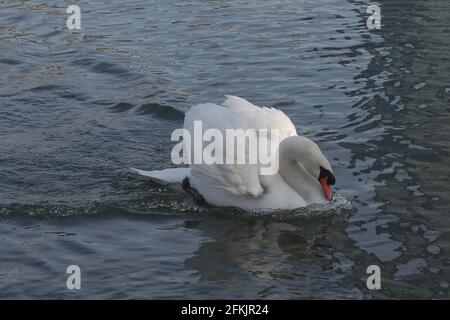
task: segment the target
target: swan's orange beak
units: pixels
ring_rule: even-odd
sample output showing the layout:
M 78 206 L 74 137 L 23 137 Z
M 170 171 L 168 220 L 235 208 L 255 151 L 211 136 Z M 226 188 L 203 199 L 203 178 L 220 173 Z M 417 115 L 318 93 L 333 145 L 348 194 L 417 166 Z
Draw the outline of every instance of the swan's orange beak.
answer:
M 333 200 L 333 193 L 331 187 L 331 186 L 328 180 L 329 178 L 328 176 L 324 176 L 320 178 L 319 181 L 323 189 L 325 195 L 328 200 L 331 201 Z

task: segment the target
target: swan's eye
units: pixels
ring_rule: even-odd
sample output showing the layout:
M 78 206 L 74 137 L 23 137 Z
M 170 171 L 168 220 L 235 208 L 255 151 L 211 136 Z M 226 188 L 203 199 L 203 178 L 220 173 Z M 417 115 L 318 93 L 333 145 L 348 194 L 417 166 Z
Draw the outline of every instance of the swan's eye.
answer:
M 332 173 L 328 170 L 321 167 L 320 168 L 320 174 L 318 179 L 319 181 L 323 178 L 327 177 L 328 178 L 327 181 L 328 185 L 334 185 L 336 181 L 335 177 L 334 177 L 333 173 Z

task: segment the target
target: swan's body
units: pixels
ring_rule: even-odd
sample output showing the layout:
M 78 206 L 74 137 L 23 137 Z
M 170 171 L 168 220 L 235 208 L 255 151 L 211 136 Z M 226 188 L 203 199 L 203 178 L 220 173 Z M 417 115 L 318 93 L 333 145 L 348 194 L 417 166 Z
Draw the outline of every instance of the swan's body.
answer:
M 279 157 L 279 168 L 278 173 L 271 175 L 260 175 L 260 164 L 191 164 L 189 168 L 173 168 L 161 170 L 147 171 L 132 169 L 140 174 L 148 177 L 161 184 L 181 183 L 185 178 L 189 178 L 189 185 L 209 203 L 218 206 L 234 206 L 249 210 L 258 209 L 293 209 L 306 206 L 313 203 L 324 203 L 332 199 L 332 194 L 329 185 L 334 183 L 334 177 L 329 163 L 316 144 L 309 139 L 297 135 L 295 127 L 287 116 L 281 111 L 271 108 L 260 108 L 239 97 L 228 96 L 222 105 L 218 105 L 210 103 L 193 106 L 185 115 L 184 126 L 189 132 L 193 132 L 193 121 L 202 121 L 203 129 L 215 128 L 223 132 L 227 129 L 278 129 L 280 134 L 280 140 L 277 150 Z

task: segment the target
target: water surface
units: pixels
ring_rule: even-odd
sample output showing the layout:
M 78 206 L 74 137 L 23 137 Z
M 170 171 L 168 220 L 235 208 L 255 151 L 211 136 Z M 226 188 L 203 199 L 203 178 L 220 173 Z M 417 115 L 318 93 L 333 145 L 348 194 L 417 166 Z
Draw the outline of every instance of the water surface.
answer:
M 82 30 L 67 30 L 65 9 L 72 3 L 65 1 L 0 1 L 0 289 L 0 298 L 300 298 L 361 299 L 384 298 L 449 298 L 450 260 L 450 194 L 448 190 L 450 153 L 450 41 L 450 2 L 443 0 L 381 1 L 382 29 L 369 31 L 366 25 L 368 1 L 333 0 L 313 1 L 116 1 L 79 1 L 82 13 Z M 234 209 L 199 207 L 188 198 L 134 175 L 127 168 L 160 169 L 171 166 L 171 131 L 182 126 L 183 114 L 193 103 L 221 102 L 225 93 L 241 96 L 260 106 L 279 106 L 292 120 L 300 133 L 317 142 L 334 167 L 339 199 L 346 199 L 352 204 L 309 216 L 305 211 L 253 216 Z M 66 287 L 66 266 L 78 264 L 82 271 L 82 290 L 70 292 Z M 374 292 L 366 288 L 366 266 L 379 264 L 382 274 L 382 289 Z

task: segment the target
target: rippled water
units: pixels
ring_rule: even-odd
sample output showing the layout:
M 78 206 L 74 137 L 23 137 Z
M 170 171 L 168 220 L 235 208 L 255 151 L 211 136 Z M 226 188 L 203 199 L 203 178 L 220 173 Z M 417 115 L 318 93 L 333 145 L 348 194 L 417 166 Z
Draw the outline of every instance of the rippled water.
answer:
M 368 1 L 325 0 L 321 1 L 212 1 L 78 1 L 82 12 L 82 30 L 66 29 L 68 1 L 0 1 L 0 298 L 437 298 L 449 298 L 450 267 L 450 195 L 449 191 L 450 133 L 450 3 L 445 0 L 378 1 L 382 11 L 382 29 L 369 31 L 366 26 Z M 183 112 L 198 102 L 221 102 L 224 94 L 239 95 L 259 105 L 277 106 L 290 116 L 300 132 L 316 141 L 333 164 L 340 201 L 347 198 L 351 205 L 332 207 L 321 215 L 298 212 L 251 215 L 232 209 L 198 207 L 188 198 L 134 175 L 127 168 L 159 169 L 170 166 L 171 132 L 182 125 Z M 78 264 L 82 271 L 82 290 L 74 292 L 66 289 L 66 266 Z M 372 264 L 381 266 L 382 290 L 373 291 L 366 289 L 366 267 Z

